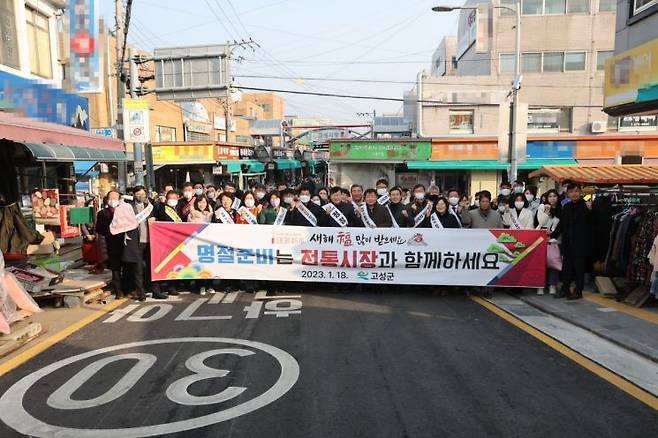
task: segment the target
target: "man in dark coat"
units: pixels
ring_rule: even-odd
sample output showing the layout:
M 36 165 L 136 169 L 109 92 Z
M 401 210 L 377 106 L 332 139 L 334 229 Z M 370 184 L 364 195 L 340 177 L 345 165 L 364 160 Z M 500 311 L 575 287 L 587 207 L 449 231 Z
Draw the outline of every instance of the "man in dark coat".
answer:
M 326 214 L 321 217 L 320 226 L 337 228 L 344 226 L 335 219 L 335 218 L 331 216 L 331 210 L 334 208 L 338 209 L 344 217 L 346 221 L 345 226 L 352 227 L 357 223 L 357 220 L 354 209 L 351 203 L 344 203 L 342 189 L 339 187 L 333 187 L 330 191 L 330 197 L 331 203 L 324 206 Z
M 391 215 L 387 210 L 385 206 L 380 205 L 377 201 L 378 199 L 378 195 L 375 189 L 367 189 L 364 193 L 365 204 L 361 207 L 361 211 L 357 213 L 357 221 L 355 226 L 360 227 L 370 227 L 364 217 L 363 213 L 367 212 L 368 216 L 377 228 L 390 228 L 393 226 L 392 222 Z
M 300 190 L 298 200 L 293 202 L 291 208 L 286 217 L 285 221 L 285 225 L 302 226 L 312 227 L 320 225 L 321 217 L 325 215 L 325 211 L 319 206 L 311 202 L 311 192 L 309 187 L 302 187 Z M 309 211 L 310 211 L 315 218 L 316 222 L 314 224 L 306 218 L 299 209 L 304 207 Z
M 114 216 L 114 209 L 119 205 L 121 196 L 119 192 L 112 190 L 106 196 L 108 207 L 103 209 L 98 212 L 97 217 L 96 229 L 98 234 L 104 237 L 106 243 L 108 259 L 107 266 L 112 271 L 112 288 L 114 289 L 115 295 L 118 299 L 123 297 L 122 278 L 122 263 L 124 247 L 124 232 L 113 236 L 109 229 Z
M 567 196 L 571 201 L 563 206 L 559 224 L 550 237 L 554 238 L 563 237 L 561 246 L 563 258 L 562 280 L 563 282 L 562 289 L 554 298 L 581 299 L 584 286 L 584 278 L 587 265 L 591 257 L 593 245 L 591 237 L 591 232 L 593 225 L 591 209 L 592 205 L 591 201 L 586 201 L 581 198 L 581 188 L 578 184 L 570 183 L 567 187 Z M 576 284 L 573 294 L 569 293 L 572 281 Z
M 414 228 L 414 227 L 421 228 L 431 228 L 430 216 L 433 210 L 433 205 L 427 205 L 432 203 L 426 198 L 425 185 L 419 184 L 414 187 L 412 201 L 405 209 L 409 227 Z M 416 227 L 415 218 L 425 211 L 424 217 L 420 218 L 422 219 Z
M 128 265 L 130 274 L 133 279 L 138 301 L 145 301 L 145 284 L 152 284 L 153 294 L 153 299 L 166 299 L 167 295 L 162 293 L 158 283 L 151 281 L 150 268 L 150 247 L 149 224 L 155 220 L 156 209 L 149 201 L 147 197 L 145 188 L 142 186 L 136 186 L 133 190 L 133 194 L 134 198 L 131 204 L 139 223 L 137 228 L 126 233 L 127 237 L 123 254 L 123 262 Z

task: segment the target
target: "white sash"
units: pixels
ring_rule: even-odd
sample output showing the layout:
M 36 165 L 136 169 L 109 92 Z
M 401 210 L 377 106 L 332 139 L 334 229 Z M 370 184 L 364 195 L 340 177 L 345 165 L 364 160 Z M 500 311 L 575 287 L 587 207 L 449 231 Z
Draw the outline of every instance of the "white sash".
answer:
M 286 217 L 287 211 L 288 210 L 282 207 L 279 207 L 279 210 L 277 214 L 276 218 L 274 222 L 274 225 L 283 225 Z
M 245 220 L 251 224 L 254 225 L 258 224 L 257 217 L 247 208 L 243 206 L 239 208 L 238 213 L 242 215 L 244 215 Z
M 333 219 L 342 227 L 347 227 L 349 223 L 345 216 L 337 207 L 332 204 L 328 204 L 323 207 L 327 213 Z
M 370 216 L 368 212 L 368 208 L 369 207 L 365 206 L 362 209 L 362 215 L 363 221 L 367 228 L 377 228 L 376 224 L 374 222 Z
M 235 198 L 234 200 L 231 208 L 237 212 L 241 205 L 241 201 L 239 198 Z
M 512 227 L 517 230 L 521 230 L 522 228 L 519 222 L 513 213 L 516 213 L 516 211 L 511 211 L 509 212 L 512 224 Z
M 390 201 L 390 196 L 387 194 L 380 196 L 377 201 L 379 205 L 387 205 Z
M 433 213 L 430 217 L 432 228 L 439 229 L 443 229 L 444 227 L 441 222 L 437 214 L 435 213 Z
M 399 225 L 396 220 L 391 210 L 389 205 L 387 205 L 385 206 L 391 218 L 392 222 L 394 228 L 399 228 Z
M 222 207 L 221 207 L 215 212 L 215 216 L 224 224 L 233 224 L 235 223 L 233 219 L 229 213 Z
M 313 213 L 301 202 L 299 202 L 297 206 L 297 208 L 299 211 L 309 223 L 311 223 L 313 227 L 317 227 L 317 219 Z
M 357 212 L 361 212 L 362 208 L 362 207 L 355 202 L 353 201 L 351 201 L 353 206 L 355 210 L 355 214 Z
M 414 217 L 414 228 L 418 227 L 418 225 L 420 225 L 424 219 L 425 215 L 430 207 L 431 203 L 429 201 L 424 208 Z
M 135 216 L 138 224 L 140 224 L 149 217 L 151 213 L 153 210 L 153 206 L 150 202 L 142 211 Z
M 455 210 L 455 207 L 450 207 L 449 210 L 452 215 L 454 215 L 457 220 L 458 223 L 460 228 L 464 228 L 463 227 L 461 223 L 461 219 Z

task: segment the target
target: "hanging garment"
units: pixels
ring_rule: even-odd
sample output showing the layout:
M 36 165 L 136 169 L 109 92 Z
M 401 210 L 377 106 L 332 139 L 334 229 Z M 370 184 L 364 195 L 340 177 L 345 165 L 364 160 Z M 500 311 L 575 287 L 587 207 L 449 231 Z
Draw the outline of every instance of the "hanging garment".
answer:
M 0 205 L 0 251 L 3 253 L 24 253 L 29 244 L 38 244 L 42 242 L 44 238 L 42 234 L 29 227 L 17 203 L 5 205 Z

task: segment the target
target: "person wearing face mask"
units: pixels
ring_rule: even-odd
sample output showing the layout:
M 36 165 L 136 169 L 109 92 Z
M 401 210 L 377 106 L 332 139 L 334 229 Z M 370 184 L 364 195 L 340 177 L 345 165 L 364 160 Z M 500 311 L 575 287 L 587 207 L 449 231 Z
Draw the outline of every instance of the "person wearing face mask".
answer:
M 187 221 L 187 218 L 193 207 L 195 200 L 195 192 L 194 186 L 190 183 L 185 183 L 183 187 L 183 197 L 179 201 L 177 208 L 178 214 L 184 223 Z
M 430 218 L 431 228 L 439 229 L 446 228 L 461 228 L 461 223 L 457 217 L 450 212 L 450 207 L 449 200 L 444 197 L 440 197 L 435 205 L 435 209 Z
M 261 213 L 258 217 L 259 224 L 272 225 L 284 225 L 288 210 L 281 206 L 281 200 L 279 192 L 273 191 L 265 199 L 266 203 Z
M 364 192 L 365 204 L 355 211 L 357 219 L 355 227 L 376 228 L 392 228 L 392 218 L 385 206 L 380 205 L 378 201 L 378 195 L 375 189 L 369 189 Z
M 392 227 L 396 228 L 405 227 L 408 225 L 407 217 L 404 216 L 405 207 L 402 202 L 403 193 L 401 187 L 396 186 L 391 189 L 389 194 L 390 198 L 390 202 L 384 206 L 387 209 L 392 220 Z
M 515 180 L 512 186 L 512 193 L 515 194 L 523 194 L 524 192 L 524 182 L 521 180 Z
M 321 222 L 324 211 L 321 207 L 311 202 L 311 192 L 309 187 L 303 186 L 300 190 L 298 198 L 293 203 L 286 219 L 286 225 L 298 226 L 315 227 Z
M 499 195 L 500 195 L 506 198 L 510 196 L 512 192 L 511 188 L 511 184 L 507 182 L 503 182 L 500 184 L 500 188 Z
M 310 201 L 316 205 L 321 207 L 323 205 L 322 202 L 321 197 L 320 199 L 319 195 L 313 195 Z
M 413 189 L 413 202 L 408 205 L 407 206 L 403 215 L 407 216 L 408 226 L 412 228 L 431 228 L 430 218 L 433 207 L 432 203 L 426 198 L 425 186 L 421 184 L 417 184 Z
M 112 271 L 112 288 L 117 299 L 123 298 L 124 294 L 122 287 L 122 262 L 124 247 L 124 233 L 113 235 L 110 230 L 110 225 L 113 221 L 115 209 L 120 205 L 121 195 L 118 191 L 112 190 L 106 196 L 107 207 L 98 212 L 96 222 L 96 229 L 98 234 L 104 238 L 108 257 L 107 262 L 107 267 Z
M 284 189 L 284 191 L 280 192 L 282 206 L 287 209 L 290 209 L 294 201 L 294 192 L 290 189 Z
M 203 184 L 199 183 L 196 183 L 194 186 L 194 195 L 197 197 L 204 195 L 205 191 Z
M 329 203 L 322 207 L 326 214 L 322 215 L 320 219 L 320 226 L 337 228 L 340 227 L 352 227 L 357 221 L 354 209 L 351 203 L 343 201 L 344 197 L 344 190 L 336 186 L 331 188 L 330 192 L 330 203 Z
M 441 195 L 441 189 L 437 185 L 433 184 L 429 186 L 429 187 L 426 194 L 426 198 L 434 205 L 435 205 Z
M 208 202 L 208 203 L 213 211 L 216 207 L 217 191 L 215 186 L 211 184 L 210 184 L 206 186 L 206 195 Z
M 208 199 L 206 195 L 203 195 L 196 197 L 194 207 L 188 216 L 187 222 L 196 223 L 211 223 L 214 211 L 211 207 Z
M 505 211 L 501 212 L 504 225 L 505 225 L 512 230 L 533 229 L 535 228 L 534 223 L 534 215 L 527 207 L 527 202 L 523 193 L 516 193 L 512 199 L 512 204 Z
M 411 201 L 411 194 L 409 189 L 408 188 L 404 188 L 403 191 L 402 201 L 401 201 L 404 206 L 407 206 Z
M 236 224 L 243 224 L 258 225 L 258 217 L 262 210 L 262 206 L 258 204 L 254 192 L 248 191 L 244 193 L 242 200 L 242 205 L 238 209 L 234 216 L 234 220 Z
M 479 197 L 481 192 L 476 192 L 474 196 L 474 201 L 472 205 L 468 208 L 469 211 L 478 209 L 479 207 Z M 460 214 L 460 218 L 461 220 L 461 216 Z
M 266 187 L 262 184 L 256 184 L 254 190 L 256 200 L 259 204 L 263 204 L 267 193 Z
M 539 208 L 542 202 L 539 200 L 537 195 L 538 191 L 537 187 L 532 185 L 527 185 L 525 189 L 524 194 L 526 200 L 528 204 L 528 208 L 532 211 L 533 215 L 536 215 Z
M 377 180 L 376 185 L 376 192 L 378 197 L 380 198 L 389 194 L 388 191 L 389 184 L 387 179 L 381 178 Z
M 456 189 L 449 189 L 447 199 L 449 206 L 449 213 L 454 215 L 461 227 L 461 221 L 459 217 L 461 211 L 468 207 L 468 205 L 464 205 L 461 199 L 459 191 Z
M 560 221 L 562 206 L 560 202 L 559 196 L 556 190 L 552 189 L 547 192 L 543 197 L 544 201 L 537 211 L 537 229 L 543 229 L 550 235 L 555 232 Z M 546 285 L 548 288 L 549 294 L 555 296 L 557 292 L 557 288 L 560 278 L 560 271 L 551 268 L 547 268 Z M 550 239 L 549 243 L 552 245 L 560 245 L 559 237 L 556 239 Z M 544 288 L 538 290 L 539 295 L 544 295 Z

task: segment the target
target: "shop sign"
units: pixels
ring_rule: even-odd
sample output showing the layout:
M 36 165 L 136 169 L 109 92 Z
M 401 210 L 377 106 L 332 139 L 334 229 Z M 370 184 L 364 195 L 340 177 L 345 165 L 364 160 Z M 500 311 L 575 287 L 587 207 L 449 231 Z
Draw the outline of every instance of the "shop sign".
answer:
M 68 5 L 70 25 L 70 59 L 69 63 L 73 87 L 77 93 L 101 93 L 103 89 L 102 75 L 100 73 L 98 0 L 69 0 Z
M 214 145 L 189 145 L 182 144 L 178 145 L 156 145 L 152 146 L 153 164 L 195 164 L 214 163 L 216 159 L 214 152 Z
M 215 175 L 221 175 L 223 174 L 223 170 L 222 166 L 213 166 L 212 169 L 212 174 Z
M 238 146 L 223 145 L 219 145 L 217 148 L 218 152 L 216 157 L 217 161 L 228 160 L 240 160 L 240 152 L 241 148 Z
M 330 158 L 333 160 L 346 160 L 365 161 L 370 160 L 393 161 L 418 160 L 426 160 L 430 158 L 431 152 L 431 143 L 428 141 L 356 141 L 352 142 L 330 142 Z
M 192 132 L 205 134 L 209 134 L 212 130 L 212 126 L 208 123 L 199 121 L 191 120 L 187 120 L 185 124 L 188 132 Z
M 658 100 L 658 38 L 644 44 L 616 55 L 606 61 L 605 70 L 604 95 L 604 109 L 625 104 L 650 102 L 649 101 Z
M 460 58 L 475 42 L 477 38 L 478 18 L 478 9 L 466 9 L 462 11 L 460 19 L 457 58 Z
M 75 226 L 69 224 L 70 209 L 76 207 L 71 205 L 64 205 L 66 206 L 61 206 L 59 220 L 60 218 L 60 228 L 61 232 L 60 234 L 62 238 L 71 238 L 75 237 L 80 236 L 80 230 L 79 226 L 75 225 Z
M 497 160 L 499 155 L 498 146 L 498 142 L 450 142 L 446 143 L 442 142 L 432 144 L 431 160 Z
M 88 98 L 65 92 L 61 89 L 55 88 L 48 84 L 26 79 L 0 70 L 0 109 L 18 110 L 27 117 L 36 118 L 42 121 L 64 125 L 89 131 L 89 107 Z
M 113 128 L 94 128 L 93 130 L 92 128 L 92 133 L 96 135 L 108 137 L 112 138 L 116 138 L 116 130 Z
M 131 99 L 123 98 L 123 105 L 124 139 L 126 143 L 146 143 L 150 142 L 149 115 L 149 105 L 147 101 L 143 99 Z
M 14 10 L 14 1 L 7 1 L 3 2 L 0 2 L 0 64 L 19 69 L 19 56 L 17 35 L 16 28 L 16 18 Z
M 36 189 L 32 194 L 31 200 L 34 220 L 36 224 L 59 225 L 60 223 L 60 210 L 59 189 Z
M 254 148 L 248 147 L 241 147 L 239 152 L 240 158 L 241 159 L 252 159 L 254 156 Z

